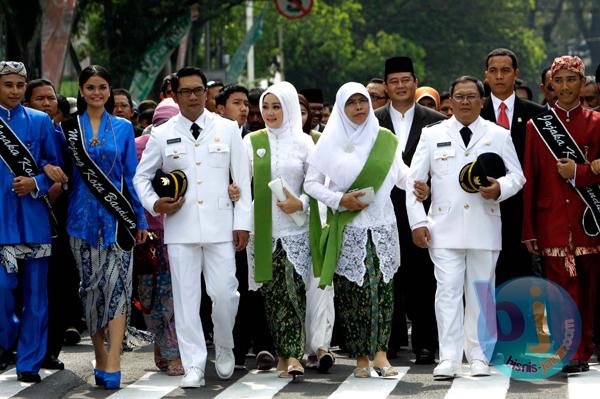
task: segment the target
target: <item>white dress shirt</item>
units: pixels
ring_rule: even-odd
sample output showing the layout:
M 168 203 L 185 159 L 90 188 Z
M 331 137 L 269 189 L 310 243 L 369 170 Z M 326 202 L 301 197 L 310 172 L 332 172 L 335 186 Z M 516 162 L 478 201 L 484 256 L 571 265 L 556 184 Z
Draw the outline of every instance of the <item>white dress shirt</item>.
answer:
M 392 104 L 390 104 L 390 116 L 394 128 L 394 132 L 399 139 L 399 149 L 403 152 L 405 148 L 412 124 L 414 116 L 415 108 L 415 102 L 404 114 L 403 114 L 394 108 Z
M 499 119 L 500 111 L 500 106 L 503 101 L 506 105 L 506 113 L 508 118 L 509 124 L 509 130 L 512 126 L 512 121 L 514 113 L 515 99 L 516 95 L 514 91 L 507 99 L 504 100 L 504 101 L 496 97 L 493 93 L 490 95 L 495 113 L 496 121 L 500 120 Z

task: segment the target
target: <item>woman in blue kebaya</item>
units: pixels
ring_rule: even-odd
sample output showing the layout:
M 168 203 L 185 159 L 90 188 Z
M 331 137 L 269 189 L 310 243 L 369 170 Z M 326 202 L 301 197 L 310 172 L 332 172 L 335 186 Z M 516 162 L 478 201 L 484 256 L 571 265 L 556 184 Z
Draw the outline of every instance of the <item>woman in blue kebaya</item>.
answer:
M 116 243 L 117 218 L 91 192 L 75 165 L 69 182 L 69 204 L 67 226 L 71 247 L 81 276 L 80 291 L 87 324 L 94 347 L 96 362 L 95 369 L 96 383 L 108 389 L 120 387 L 120 352 L 129 314 L 132 285 L 132 253 L 121 249 Z M 92 65 L 85 68 L 80 75 L 78 100 L 79 122 L 87 154 L 116 187 L 123 192 L 134 210 L 137 227 L 136 242 L 145 241 L 147 225 L 143 209 L 132 184 L 137 161 L 133 127 L 129 121 L 112 115 L 106 110 L 112 111 L 113 97 L 111 91 L 111 80 L 107 70 L 100 66 Z M 109 342 L 109 349 L 105 349 L 104 340 L 106 332 Z

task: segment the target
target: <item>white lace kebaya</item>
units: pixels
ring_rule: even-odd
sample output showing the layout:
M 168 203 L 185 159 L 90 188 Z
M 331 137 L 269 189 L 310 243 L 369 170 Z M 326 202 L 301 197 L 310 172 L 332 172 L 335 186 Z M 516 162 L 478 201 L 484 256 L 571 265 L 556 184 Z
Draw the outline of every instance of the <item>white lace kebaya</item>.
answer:
M 269 141 L 271 162 L 271 180 L 280 177 L 284 179 L 293 195 L 297 196 L 303 203 L 302 212 L 309 212 L 309 197 L 301 192 L 308 167 L 307 159 L 314 149 L 314 144 L 310 136 L 301 131 L 301 118 L 299 126 L 295 123 L 283 123 L 286 128 L 274 129 L 266 129 Z M 295 270 L 307 284 L 308 274 L 312 269 L 312 264 L 308 233 L 308 217 L 304 225 L 298 226 L 289 215 L 285 214 L 276 204 L 276 198 L 272 194 L 272 250 L 275 251 L 279 239 L 288 259 L 293 265 Z M 256 290 L 262 285 L 254 281 L 254 235 L 251 234 L 247 249 L 249 270 L 248 277 L 249 289 Z M 261 99 L 268 93 L 275 94 L 281 102 L 284 112 L 284 118 L 295 118 L 296 110 L 289 110 L 293 106 L 297 106 L 298 117 L 300 111 L 297 95 L 294 89 L 294 100 L 296 104 L 287 105 L 283 93 L 275 93 L 267 90 Z M 246 135 L 244 142 L 252 171 L 253 149 L 250 137 Z

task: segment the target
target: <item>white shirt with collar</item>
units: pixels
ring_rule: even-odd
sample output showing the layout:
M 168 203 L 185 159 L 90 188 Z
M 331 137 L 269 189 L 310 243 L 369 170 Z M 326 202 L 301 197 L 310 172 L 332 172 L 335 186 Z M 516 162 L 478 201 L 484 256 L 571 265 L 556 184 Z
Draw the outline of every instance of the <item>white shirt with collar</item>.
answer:
M 509 124 L 509 130 L 512 126 L 512 122 L 514 113 L 515 101 L 516 94 L 515 94 L 514 90 L 511 95 L 506 99 L 504 101 L 499 99 L 493 93 L 490 95 L 492 102 L 494 110 L 496 121 L 500 120 L 499 119 L 500 111 L 500 106 L 503 101 L 506 105 L 506 113 L 508 118 Z
M 152 180 L 158 168 L 168 172 L 178 169 L 186 174 L 188 185 L 183 206 L 176 212 L 165 217 L 164 226 L 164 239 L 166 244 L 195 244 L 232 242 L 232 230 L 243 230 L 250 231 L 252 215 L 251 204 L 250 176 L 247 158 L 237 123 L 221 117 L 209 111 L 205 110 L 194 122 L 179 114 L 153 129 L 136 171 L 134 186 L 145 209 L 154 216 L 158 215 L 153 208 L 154 204 L 159 198 L 152 187 Z M 228 191 L 230 175 L 241 190 L 241 195 L 234 207 L 229 198 Z M 195 140 L 190 129 L 193 122 L 201 127 L 200 135 Z
M 415 110 L 415 103 L 403 114 L 394 108 L 390 102 L 390 116 L 394 129 L 395 134 L 399 137 L 399 149 L 403 152 L 405 148 L 413 121 Z

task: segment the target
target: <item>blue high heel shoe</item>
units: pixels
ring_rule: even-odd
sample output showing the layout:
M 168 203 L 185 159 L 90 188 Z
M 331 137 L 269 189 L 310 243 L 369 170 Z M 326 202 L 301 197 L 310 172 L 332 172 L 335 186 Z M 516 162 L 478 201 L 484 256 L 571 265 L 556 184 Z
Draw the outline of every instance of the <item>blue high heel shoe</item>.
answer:
M 121 373 L 120 369 L 119 371 L 111 372 L 104 372 L 104 388 L 107 389 L 119 389 L 120 387 Z
M 95 383 L 96 386 L 103 386 L 105 382 L 104 377 L 105 372 L 102 370 L 98 369 L 94 369 Z

